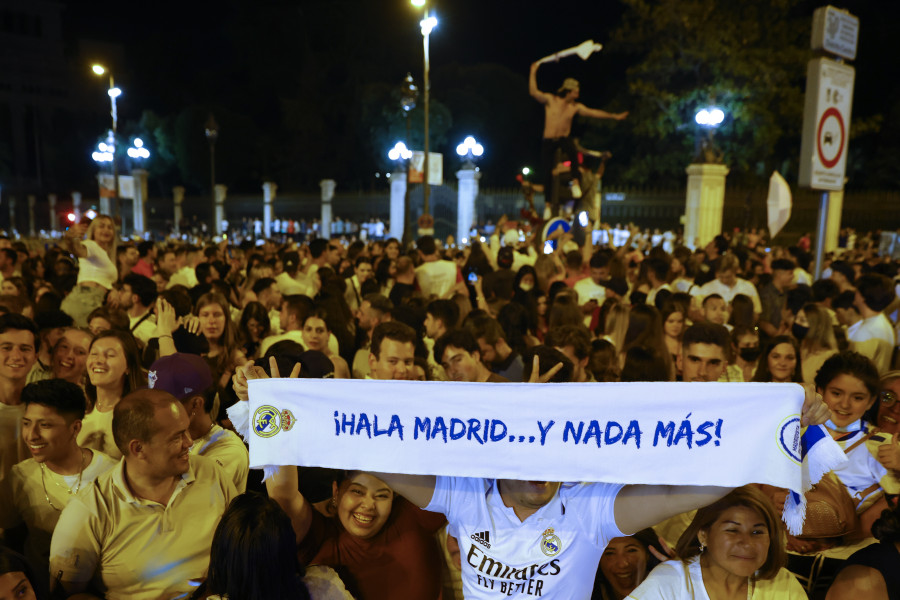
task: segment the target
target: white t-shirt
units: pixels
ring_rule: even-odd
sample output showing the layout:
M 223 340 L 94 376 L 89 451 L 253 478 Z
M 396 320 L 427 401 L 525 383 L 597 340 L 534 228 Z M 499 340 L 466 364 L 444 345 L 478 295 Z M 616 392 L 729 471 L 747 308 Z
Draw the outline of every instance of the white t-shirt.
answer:
M 848 340 L 850 344 L 850 349 L 860 353 L 870 358 L 882 374 L 890 370 L 893 350 L 896 342 L 894 330 L 890 322 L 882 312 L 874 316 L 864 319 L 848 330 Z
M 703 582 L 702 571 L 699 560 L 693 559 L 687 565 L 687 573 L 682 562 L 678 560 L 667 561 L 657 566 L 648 576 L 627 598 L 634 600 L 711 600 Z M 753 583 L 748 598 L 755 600 L 806 600 L 807 596 L 802 586 L 790 572 L 782 568 L 772 580 L 759 580 Z
M 622 485 L 601 483 L 583 484 L 563 483 L 553 499 L 522 522 L 512 508 L 504 505 L 495 480 L 438 476 L 432 501 L 426 510 L 445 514 L 459 543 L 465 599 L 498 599 L 510 596 L 522 598 L 536 597 L 554 599 L 591 598 L 594 577 L 600 557 L 609 540 L 624 535 L 617 528 L 614 518 L 614 500 Z
M 589 277 L 585 277 L 575 283 L 573 288 L 578 297 L 578 304 L 582 305 L 593 299 L 597 300 L 598 304 L 602 304 L 605 299 L 606 287 L 597 284 Z
M 113 285 L 118 279 L 118 272 L 116 266 L 107 253 L 94 240 L 84 240 L 82 243 L 87 252 L 87 256 L 79 259 L 79 270 L 76 283 L 80 284 L 86 281 L 95 282 L 107 289 L 111 289 Z
M 452 262 L 443 260 L 436 260 L 438 261 L 426 262 L 416 268 L 416 279 L 423 296 L 427 298 L 433 295 L 438 297 L 442 297 L 450 291 L 457 282 L 457 276 L 458 268 L 456 264 Z
M 754 312 L 758 314 L 762 312 L 761 302 L 756 287 L 749 281 L 738 277 L 735 285 L 731 287 L 726 286 L 717 279 L 713 279 L 699 288 L 695 287 L 691 289 L 690 294 L 696 298 L 699 304 L 709 295 L 715 293 L 720 295 L 729 305 L 737 294 L 744 294 L 751 298 L 754 308 Z

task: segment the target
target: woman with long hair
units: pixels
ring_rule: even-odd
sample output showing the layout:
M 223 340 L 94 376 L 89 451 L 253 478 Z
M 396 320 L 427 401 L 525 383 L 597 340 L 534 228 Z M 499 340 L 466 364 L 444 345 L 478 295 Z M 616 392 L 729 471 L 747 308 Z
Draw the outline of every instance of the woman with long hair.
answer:
M 645 348 L 663 368 L 665 372 L 669 374 L 668 381 L 675 381 L 675 366 L 670 353 L 668 352 L 659 311 L 655 307 L 644 304 L 640 304 L 633 307 L 630 312 L 626 331 L 620 351 L 620 364 L 624 366 L 626 355 L 630 349 L 639 346 Z
M 682 370 L 678 367 L 682 353 L 682 337 L 685 329 L 686 307 L 670 298 L 664 302 L 660 310 L 660 315 L 663 325 L 663 330 L 666 349 L 676 367 L 676 379 L 680 380 Z
M 298 562 L 297 543 L 289 517 L 276 502 L 259 493 L 249 492 L 234 498 L 222 516 L 213 536 L 207 578 L 191 597 L 196 600 L 224 600 L 228 599 L 255 600 L 304 600 L 320 598 L 350 598 L 335 572 L 325 567 L 313 567 L 308 571 Z
M 209 351 L 204 357 L 212 370 L 217 386 L 220 390 L 227 386 L 237 367 L 244 365 L 247 361 L 237 329 L 230 315 L 230 304 L 224 296 L 215 292 L 209 292 L 199 298 L 194 309 L 194 315 L 199 318 L 200 332 L 206 339 L 209 345 Z
M 70 251 L 77 256 L 79 266 L 76 285 L 63 301 L 61 309 L 74 318 L 76 326 L 87 327 L 87 315 L 94 309 L 102 305 L 107 294 L 118 279 L 118 270 L 116 264 L 117 231 L 114 221 L 108 215 L 99 215 L 88 225 L 81 223 L 67 228 L 65 239 Z
M 826 309 L 815 303 L 807 303 L 797 314 L 792 328 L 795 336 L 800 342 L 800 354 L 802 366 L 803 382 L 808 383 L 813 383 L 816 373 L 828 358 L 838 352 L 838 347 L 831 319 Z
M 146 375 L 140 364 L 140 353 L 136 342 L 130 332 L 117 330 L 107 330 L 97 335 L 91 343 L 88 353 L 87 362 L 88 380 L 84 387 L 89 406 L 77 439 L 79 446 L 100 451 L 115 459 L 121 458 L 122 454 L 114 442 L 112 431 L 113 409 L 124 396 L 147 385 Z
M 270 334 L 271 326 L 268 312 L 262 304 L 256 301 L 251 301 L 244 308 L 242 312 L 239 324 L 239 331 L 244 341 L 243 351 L 248 359 L 257 358 L 261 340 Z
M 736 329 L 738 327 L 749 328 L 755 327 L 757 320 L 752 300 L 750 297 L 744 294 L 736 294 L 731 302 L 731 314 L 727 323 Z
M 629 326 L 629 317 L 631 310 L 630 306 L 620 302 L 617 302 L 610 307 L 605 320 L 603 339 L 610 341 L 616 349 L 617 353 L 622 351 L 624 347 L 625 336 Z
M 759 361 L 756 372 L 753 377 L 753 382 L 787 382 L 802 383 L 802 376 L 800 346 L 793 336 L 781 335 L 771 339 L 767 345 Z
M 351 377 L 348 364 L 341 356 L 333 354 L 329 348 L 329 340 L 331 332 L 327 322 L 327 313 L 322 308 L 316 308 L 307 315 L 302 325 L 302 338 L 307 349 L 321 352 L 332 361 L 334 368 L 334 378 L 347 379 Z
M 337 471 L 331 487 L 332 497 L 322 513 L 299 491 L 298 467 L 282 466 L 265 482 L 269 497 L 276 501 L 288 515 L 297 541 L 301 563 L 325 565 L 338 570 L 354 597 L 366 600 L 386 600 L 396 598 L 411 600 L 435 600 L 441 596 L 441 557 L 433 535 L 447 522 L 443 515 L 422 510 L 394 492 L 386 483 L 373 474 L 356 471 Z M 242 403 L 248 399 L 246 375 L 243 368 L 235 378 L 235 391 Z M 255 367 L 257 376 L 264 375 L 261 368 Z M 270 367 L 273 376 L 278 377 L 277 368 Z
M 616 537 L 609 541 L 601 556 L 595 580 L 592 600 L 624 600 L 646 577 L 660 561 L 649 549 L 654 548 L 657 553 L 665 555 L 653 528 L 647 528 L 630 536 Z
M 675 548 L 676 559 L 661 564 L 628 596 L 637 600 L 665 598 L 673 600 L 690 600 L 701 598 L 712 600 L 743 600 L 748 597 L 757 600 L 805 600 L 807 596 L 801 585 L 785 567 L 786 555 L 783 542 L 783 525 L 771 502 L 762 492 L 751 486 L 743 486 L 734 490 L 720 500 L 698 510 L 693 520 L 681 536 Z

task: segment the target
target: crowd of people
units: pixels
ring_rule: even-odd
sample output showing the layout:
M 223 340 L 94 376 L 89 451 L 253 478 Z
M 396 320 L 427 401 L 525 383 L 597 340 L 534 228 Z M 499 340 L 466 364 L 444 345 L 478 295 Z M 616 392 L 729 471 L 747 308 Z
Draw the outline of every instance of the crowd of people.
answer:
M 900 593 L 900 441 L 897 262 L 878 254 L 878 240 L 860 235 L 853 248 L 827 257 L 821 278 L 812 277 L 808 247 L 767 246 L 762 234 L 719 236 L 694 251 L 669 236 L 639 236 L 622 245 L 557 231 L 553 250 L 500 220 L 486 240 L 448 249 L 428 235 L 406 248 L 396 239 L 349 242 L 313 237 L 303 244 L 288 234 L 257 243 L 122 242 L 113 219 L 100 215 L 89 224 L 72 225 L 59 245 L 36 248 L 0 237 L 0 598 L 97 597 L 120 598 L 493 598 L 498 596 L 576 598 L 806 598 L 897 598 Z M 263 483 L 228 413 L 247 398 L 248 378 L 289 376 L 312 378 L 482 382 L 793 382 L 807 384 L 805 423 L 823 423 L 849 460 L 807 495 L 807 520 L 801 535 L 787 535 L 780 519 L 788 491 L 754 483 L 737 489 L 466 479 L 283 466 Z M 563 533 L 570 542 L 556 555 L 541 542 Z

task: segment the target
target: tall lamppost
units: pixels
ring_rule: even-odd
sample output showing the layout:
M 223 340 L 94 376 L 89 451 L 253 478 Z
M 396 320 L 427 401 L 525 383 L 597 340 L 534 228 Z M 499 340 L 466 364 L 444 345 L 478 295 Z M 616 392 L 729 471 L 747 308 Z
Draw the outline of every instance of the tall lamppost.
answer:
M 423 202 L 423 215 L 429 215 L 429 197 L 430 193 L 429 178 L 429 106 L 430 84 L 429 41 L 430 33 L 437 25 L 437 19 L 430 12 L 427 6 L 427 0 L 411 0 L 412 5 L 420 8 L 424 7 L 424 17 L 420 22 L 421 32 L 423 37 L 424 65 L 423 81 L 424 125 Z
M 216 198 L 215 185 L 216 181 L 215 172 L 215 145 L 218 135 L 218 126 L 211 112 L 205 126 L 205 135 L 209 143 L 210 151 L 210 175 L 211 185 L 210 189 L 211 195 L 211 220 L 216 222 Z M 221 227 L 221 223 L 213 223 L 213 232 L 218 234 Z
M 115 150 L 117 130 L 117 111 L 116 100 L 122 93 L 120 89 L 115 86 L 113 74 L 100 64 L 94 64 L 91 69 L 98 77 L 108 73 L 108 88 L 107 92 L 111 102 L 111 115 L 112 127 L 110 139 L 112 147 L 109 151 L 113 158 L 111 158 L 114 181 L 114 197 L 113 205 L 114 217 L 120 218 L 120 202 L 119 185 L 117 165 L 115 158 Z
M 406 133 L 405 146 L 407 149 L 410 145 L 410 113 L 415 108 L 418 97 L 418 89 L 413 80 L 411 73 L 408 73 L 401 87 L 401 107 L 405 114 L 406 126 Z M 407 162 L 406 175 L 406 185 L 404 197 L 404 226 L 402 236 L 402 240 L 404 244 L 410 243 L 412 239 L 412 231 L 411 227 L 409 194 L 410 184 L 410 169 Z

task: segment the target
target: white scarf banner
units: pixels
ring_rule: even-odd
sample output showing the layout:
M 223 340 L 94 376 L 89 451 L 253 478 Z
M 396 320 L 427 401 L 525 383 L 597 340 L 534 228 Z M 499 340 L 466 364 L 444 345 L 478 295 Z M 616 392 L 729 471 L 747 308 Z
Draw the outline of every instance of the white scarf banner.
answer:
M 608 482 L 639 484 L 708 485 L 734 487 L 755 481 L 804 493 L 811 483 L 801 452 L 800 413 L 804 398 L 803 388 L 795 384 L 731 383 L 620 383 L 512 384 L 314 379 L 265 379 L 249 381 L 249 440 L 251 468 L 279 465 L 314 466 L 382 472 L 531 480 Z M 247 403 L 228 410 L 240 432 L 239 413 Z M 839 449 L 828 461 L 845 460 Z

